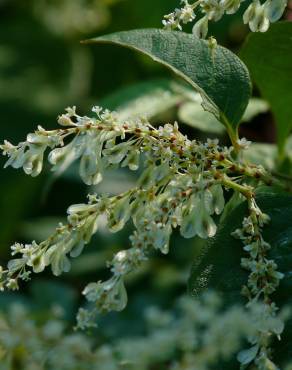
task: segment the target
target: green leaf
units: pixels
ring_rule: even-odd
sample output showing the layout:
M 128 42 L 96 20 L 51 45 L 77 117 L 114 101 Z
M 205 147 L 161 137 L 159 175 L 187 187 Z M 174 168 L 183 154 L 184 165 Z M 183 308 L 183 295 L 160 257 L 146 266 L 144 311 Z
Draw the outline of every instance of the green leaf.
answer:
M 146 116 L 149 120 L 159 115 L 180 104 L 185 99 L 183 91 L 180 91 L 186 88 L 173 81 L 165 79 L 156 79 L 145 82 L 140 82 L 121 89 L 106 97 L 99 102 L 100 105 L 108 109 L 118 111 L 120 120 L 128 119 L 129 117 L 142 116 Z
M 233 304 L 237 302 L 246 303 L 245 298 L 240 293 L 242 285 L 246 283 L 249 273 L 240 267 L 241 258 L 246 256 L 241 241 L 231 236 L 231 232 L 240 227 L 244 216 L 247 214 L 247 210 L 246 201 L 234 209 L 224 220 L 219 227 L 216 236 L 208 241 L 201 257 L 194 263 L 189 281 L 189 289 L 191 294 L 196 294 L 207 288 L 211 288 L 222 293 L 226 304 Z M 258 206 L 271 217 L 271 221 L 264 229 L 263 235 L 265 240 L 271 244 L 271 249 L 268 257 L 274 260 L 277 264 L 279 269 L 285 276 L 273 297 L 280 307 L 292 303 L 291 293 L 292 288 L 292 194 L 281 193 L 275 190 L 271 192 L 270 188 L 264 188 L 256 194 Z M 286 325 L 281 344 L 275 353 L 282 359 L 288 359 L 292 358 L 292 319 Z
M 204 109 L 210 111 L 225 125 L 233 143 L 236 143 L 237 137 L 237 130 L 239 123 L 248 103 L 251 88 L 248 70 L 242 62 L 231 52 L 223 47 L 219 46 L 211 50 L 207 41 L 197 38 L 192 35 L 181 32 L 160 30 L 158 29 L 142 29 L 116 33 L 99 37 L 84 42 L 87 43 L 110 43 L 139 51 L 149 56 L 155 61 L 164 65 L 181 77 L 195 88 L 202 96 Z
M 216 134 L 220 135 L 224 133 L 224 128 L 216 118 L 209 112 L 202 109 L 201 103 L 201 99 L 198 93 L 198 96 L 194 96 L 192 101 L 188 101 L 182 104 L 179 109 L 178 114 L 180 120 L 186 124 L 194 128 L 198 129 L 202 131 Z M 258 98 L 251 98 L 243 116 L 240 122 L 246 122 L 250 121 L 259 114 L 268 111 L 269 108 L 267 103 L 263 100 Z
M 266 113 L 269 109 L 269 105 L 263 100 L 259 98 L 251 98 L 244 114 L 241 120 L 241 122 L 248 122 L 250 121 L 258 115 L 262 113 Z
M 285 160 L 280 163 L 277 162 L 278 156 L 277 148 L 276 144 L 266 143 L 252 143 L 248 149 L 248 150 L 242 152 L 243 159 L 253 164 L 259 165 L 263 166 L 270 171 L 274 171 L 275 175 L 287 180 L 289 178 L 291 182 L 292 156 L 292 135 L 286 140 L 285 151 L 286 156 Z
M 204 132 L 213 133 L 221 136 L 224 132 L 224 126 L 218 121 L 214 115 L 209 112 L 204 110 L 199 102 L 187 102 L 182 104 L 178 112 L 179 120 L 188 125 L 192 127 L 200 130 Z
M 273 170 L 274 169 L 276 165 L 277 153 L 277 148 L 275 144 L 265 143 L 253 143 L 249 146 L 248 150 L 243 151 L 243 159 L 253 164 L 265 166 L 264 167 L 269 170 Z
M 277 129 L 277 139 L 278 145 L 281 155 L 283 155 L 285 142 L 288 135 L 292 128 L 292 107 L 291 103 L 292 99 L 292 71 L 291 67 L 292 63 L 292 22 L 280 22 L 272 25 L 268 31 L 264 33 L 254 33 L 249 36 L 241 51 L 240 56 L 247 65 L 254 81 L 260 90 L 263 96 L 269 103 L 276 119 Z

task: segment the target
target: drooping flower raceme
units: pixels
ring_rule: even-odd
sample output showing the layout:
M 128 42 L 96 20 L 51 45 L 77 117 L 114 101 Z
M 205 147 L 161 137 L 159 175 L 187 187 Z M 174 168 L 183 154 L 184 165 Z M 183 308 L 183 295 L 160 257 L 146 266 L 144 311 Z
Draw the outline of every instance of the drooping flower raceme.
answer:
M 271 296 L 275 291 L 284 275 L 277 270 L 277 265 L 274 261 L 267 258 L 267 253 L 272 246 L 264 240 L 261 232 L 264 225 L 269 223 L 270 219 L 268 215 L 262 212 L 257 205 L 253 198 L 248 201 L 249 216 L 244 218 L 241 229 L 238 229 L 233 232 L 233 236 L 240 239 L 244 245 L 244 251 L 249 255 L 241 260 L 241 266 L 250 272 L 247 284 L 242 287 L 242 294 L 247 297 L 249 307 L 257 302 L 263 302 L 262 323 L 258 332 L 251 340 L 252 347 L 249 350 L 243 351 L 239 355 L 239 360 L 244 364 L 255 362 L 261 368 L 266 368 L 277 369 L 271 362 L 269 346 L 270 342 L 271 332 L 279 337 L 283 330 L 284 324 L 278 321 L 271 327 L 266 327 L 265 322 L 273 322 L 277 316 L 278 308 L 271 298 Z M 243 355 L 249 352 L 249 357 Z
M 15 168 L 23 168 L 26 173 L 36 177 L 42 169 L 45 150 L 49 150 L 48 158 L 53 171 L 63 171 L 74 161 L 79 161 L 79 174 L 86 185 L 98 184 L 103 179 L 106 168 L 127 167 L 132 171 L 141 170 L 136 187 L 118 195 L 89 195 L 87 203 L 74 205 L 68 208 L 67 224 L 60 224 L 48 239 L 40 243 L 33 242 L 26 245 L 17 242 L 11 247 L 12 255 L 16 257 L 9 262 L 7 269 L 1 269 L 1 289 L 18 289 L 19 279 L 28 280 L 32 271 L 38 273 L 50 266 L 54 275 L 59 275 L 70 270 L 70 259 L 78 256 L 89 242 L 98 229 L 100 216 L 106 216 L 108 228 L 112 233 L 121 230 L 130 219 L 136 228 L 130 237 L 131 247 L 118 252 L 108 264 L 112 274 L 109 280 L 90 283 L 85 287 L 83 293 L 87 300 L 93 304 L 93 309 L 80 309 L 78 316 L 78 327 L 85 328 L 95 325 L 95 317 L 98 312 L 121 311 L 127 304 L 127 295 L 124 283 L 125 276 L 134 271 L 147 259 L 151 250 L 157 250 L 164 254 L 169 252 L 169 241 L 174 228 L 179 228 L 182 236 L 189 238 L 196 236 L 206 238 L 214 236 L 217 228 L 214 216 L 222 213 L 225 204 L 224 191 L 231 190 L 244 196 L 253 207 L 250 207 L 252 219 L 246 221 L 247 226 L 252 220 L 252 226 L 257 225 L 259 234 L 264 223 L 265 216 L 260 214 L 254 203 L 254 188 L 245 184 L 249 177 L 255 182 L 271 185 L 276 182 L 261 166 L 251 166 L 235 161 L 232 156 L 233 148 L 220 147 L 217 140 L 209 140 L 204 144 L 188 138 L 179 131 L 177 124 L 167 124 L 156 129 L 145 119 L 121 120 L 117 114 L 94 107 L 95 117 L 80 117 L 73 106 L 57 119 L 62 128 L 47 131 L 40 127 L 24 141 L 15 146 L 6 141 L 1 147 L 4 154 L 9 157 L 6 166 L 10 165 Z M 262 296 L 264 301 L 277 285 L 281 276 L 276 266 L 266 259 L 261 259 L 262 251 L 266 248 L 264 242 L 256 246 L 251 236 L 243 234 L 250 231 L 249 227 L 240 234 L 251 260 L 242 265 L 250 270 L 250 277 L 246 289 L 250 289 L 252 296 Z M 254 274 L 253 263 L 261 262 L 271 278 L 272 285 L 267 284 L 263 293 L 254 288 Z M 248 142 L 242 138 L 237 144 L 243 149 L 248 146 Z
M 182 24 L 184 24 L 192 22 L 194 25 L 192 30 L 193 34 L 200 38 L 206 38 L 208 31 L 208 25 L 209 21 L 218 21 L 222 18 L 224 14 L 233 14 L 237 12 L 241 5 L 245 0 L 198 0 L 191 4 L 186 0 L 181 0 L 182 7 L 176 9 L 171 13 L 165 16 L 163 22 L 164 28 L 170 30 L 178 29 L 182 31 Z M 267 0 L 262 3 L 258 0 L 253 0 L 244 13 L 243 18 L 243 22 L 250 25 L 249 26 L 252 32 L 265 32 L 268 30 L 270 23 L 273 23 L 279 20 L 282 16 L 287 5 L 287 0 Z M 197 19 L 198 13 L 202 15 L 201 18 Z

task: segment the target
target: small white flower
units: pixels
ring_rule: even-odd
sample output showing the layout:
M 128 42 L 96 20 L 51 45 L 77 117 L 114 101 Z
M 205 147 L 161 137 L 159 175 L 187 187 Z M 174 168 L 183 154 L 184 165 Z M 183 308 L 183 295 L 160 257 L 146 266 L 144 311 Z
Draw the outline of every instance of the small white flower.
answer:
M 67 107 L 65 110 L 70 117 L 72 117 L 77 116 L 76 111 L 76 106 L 72 106 L 74 107 Z
M 129 219 L 131 214 L 131 210 L 129 202 L 129 198 L 127 195 L 125 198 L 119 199 L 113 203 L 113 206 L 109 214 L 108 221 L 108 226 L 111 232 L 116 232 L 121 230 Z
M 11 251 L 12 251 L 11 255 L 13 256 L 19 253 L 21 253 L 24 247 L 23 244 L 17 243 L 15 243 L 15 244 L 11 246 Z
M 224 13 L 224 7 L 216 0 L 202 0 L 200 3 L 200 5 L 203 11 L 206 15 L 209 21 L 210 20 L 217 21 L 221 19 Z
M 180 16 L 180 20 L 185 24 L 190 22 L 194 20 L 195 18 L 195 14 L 192 6 L 188 4 L 186 4 L 181 10 Z
M 64 114 L 58 117 L 57 122 L 62 126 L 74 126 L 74 124 L 70 117 L 68 115 Z
M 251 145 L 251 141 L 249 141 L 245 138 L 240 138 L 242 139 L 238 139 L 237 142 L 238 146 L 242 149 L 249 149 L 247 148 Z
M 127 251 L 121 251 L 117 253 L 115 257 L 115 258 L 118 262 L 122 262 L 125 261 L 126 257 L 127 259 Z
M 92 108 L 92 112 L 93 112 L 99 117 L 101 112 L 103 111 L 103 108 L 99 106 L 95 106 Z
M 11 280 L 10 278 L 6 284 L 6 287 L 9 289 L 15 291 L 13 290 L 18 290 L 19 288 L 17 279 L 11 278 Z
M 3 151 L 3 155 L 9 155 L 13 153 L 13 152 L 17 150 L 17 147 L 12 144 L 7 140 L 4 140 L 4 144 L 0 146 L 1 150 Z

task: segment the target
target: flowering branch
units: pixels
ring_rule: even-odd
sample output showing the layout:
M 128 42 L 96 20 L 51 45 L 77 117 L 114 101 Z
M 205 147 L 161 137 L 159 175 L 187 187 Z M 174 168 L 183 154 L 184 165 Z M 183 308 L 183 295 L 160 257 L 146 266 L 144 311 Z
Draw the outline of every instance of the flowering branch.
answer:
M 218 21 L 226 14 L 230 15 L 236 13 L 244 0 L 198 0 L 191 4 L 186 0 L 181 0 L 182 8 L 177 8 L 171 13 L 165 16 L 163 21 L 164 29 L 173 30 L 177 29 L 182 30 L 181 24 L 186 24 L 191 22 L 195 22 L 192 30 L 193 34 L 200 38 L 206 38 L 208 31 L 208 25 L 209 21 Z M 263 4 L 258 0 L 253 0 L 244 13 L 243 18 L 244 24 L 248 24 L 252 32 L 265 32 L 268 30 L 270 23 L 273 23 L 280 19 L 287 5 L 287 0 L 266 0 Z M 203 16 L 196 22 L 197 13 L 201 13 Z
M 233 159 L 233 148 L 220 147 L 217 140 L 208 140 L 205 144 L 189 139 L 180 132 L 176 123 L 155 128 L 144 119 L 121 121 L 118 114 L 105 111 L 98 107 L 93 108 L 94 118 L 79 116 L 73 106 L 57 119 L 62 128 L 48 132 L 40 127 L 23 142 L 15 146 L 6 141 L 1 147 L 3 153 L 9 157 L 5 166 L 22 167 L 27 174 L 37 176 L 42 170 L 45 150 L 50 149 L 48 157 L 54 171 L 61 171 L 74 161 L 80 160 L 79 174 L 86 185 L 98 184 L 102 180 L 106 169 L 119 166 L 135 171 L 142 168 L 136 187 L 118 195 L 112 196 L 89 195 L 88 203 L 69 206 L 66 225 L 60 224 L 53 235 L 39 244 L 35 242 L 25 245 L 17 243 L 12 246 L 12 255 L 21 255 L 9 262 L 6 270 L 2 270 L 1 288 L 18 289 L 18 279 L 29 280 L 31 271 L 38 273 L 50 266 L 55 276 L 70 270 L 70 257 L 77 257 L 98 229 L 100 215 L 106 215 L 109 231 L 118 232 L 131 218 L 136 229 L 130 238 L 132 247 L 118 252 L 108 264 L 113 276 L 108 281 L 88 284 L 83 293 L 88 301 L 95 304 L 92 310 L 80 309 L 78 315 L 78 327 L 85 328 L 95 325 L 95 315 L 101 312 L 120 311 L 127 305 L 127 295 L 124 285 L 124 277 L 138 268 L 148 257 L 150 250 L 155 249 L 167 254 L 169 250 L 169 241 L 174 228 L 179 228 L 182 236 L 188 239 L 197 236 L 207 238 L 215 235 L 217 227 L 212 216 L 222 214 L 225 205 L 224 190 L 231 190 L 241 194 L 249 203 L 249 216 L 243 220 L 243 230 L 235 230 L 235 235 L 243 241 L 245 250 L 250 256 L 242 261 L 242 266 L 250 272 L 247 284 L 242 290 L 251 302 L 263 302 L 270 317 L 274 317 L 277 309 L 270 299 L 282 276 L 274 262 L 267 259 L 266 254 L 269 246 L 262 238 L 261 231 L 268 218 L 256 205 L 254 191 L 259 184 L 281 184 L 262 167 L 239 162 Z M 257 338 L 255 356 L 257 360 L 265 353 L 269 360 L 268 341 L 263 340 L 271 335 L 270 329 Z M 242 150 L 250 145 L 244 138 L 236 143 Z M 250 178 L 256 185 L 251 187 Z

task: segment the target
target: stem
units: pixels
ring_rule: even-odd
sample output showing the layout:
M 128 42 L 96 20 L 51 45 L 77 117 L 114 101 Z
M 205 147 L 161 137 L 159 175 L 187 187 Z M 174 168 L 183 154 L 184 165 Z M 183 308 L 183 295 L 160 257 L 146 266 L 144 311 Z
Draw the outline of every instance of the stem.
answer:
M 265 170 L 261 167 L 255 166 L 254 165 L 250 166 L 245 164 L 240 164 L 231 161 L 227 159 L 222 160 L 222 164 L 227 166 L 233 172 L 239 173 L 244 176 L 251 177 L 260 180 L 264 183 L 269 186 L 278 186 L 285 190 L 290 192 L 292 191 L 292 187 L 283 183 L 283 182 L 276 178 L 274 176 L 279 176 L 286 180 L 292 181 L 292 177 L 286 176 L 281 174 L 273 173 L 273 176 L 271 175 Z
M 223 185 L 228 188 L 230 188 L 244 195 L 247 199 L 251 199 L 253 196 L 254 195 L 253 190 L 251 187 L 238 184 L 230 179 L 225 175 L 220 179 L 222 184 Z
M 220 120 L 224 125 L 225 126 L 229 137 L 231 141 L 233 147 L 236 154 L 240 154 L 239 153 L 241 149 L 240 145 L 238 143 L 239 138 L 238 135 L 238 131 L 236 127 L 235 131 L 225 115 L 222 112 L 220 115 Z
M 287 181 L 288 181 L 292 182 L 292 176 L 291 176 L 281 173 L 274 171 L 272 171 L 273 176 L 281 178 Z

